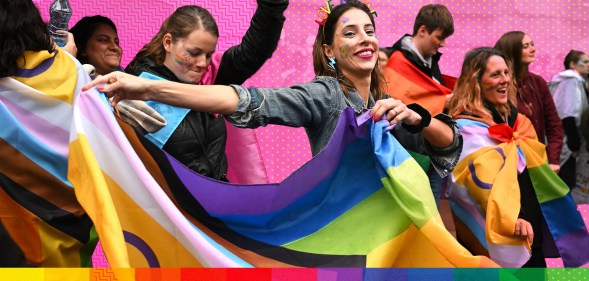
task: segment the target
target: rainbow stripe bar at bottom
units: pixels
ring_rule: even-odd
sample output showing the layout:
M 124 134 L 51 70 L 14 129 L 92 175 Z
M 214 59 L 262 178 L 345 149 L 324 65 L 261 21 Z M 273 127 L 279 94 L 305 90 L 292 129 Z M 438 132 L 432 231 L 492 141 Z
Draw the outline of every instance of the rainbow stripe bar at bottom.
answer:
M 232 281 L 236 280 L 277 281 L 349 281 L 364 280 L 368 281 L 387 280 L 434 280 L 438 281 L 463 280 L 584 280 L 589 280 L 589 268 L 571 269 L 556 268 L 540 269 L 431 269 L 427 268 L 411 269 L 383 269 L 343 268 L 327 269 L 305 268 L 269 268 L 247 269 L 180 268 L 168 269 L 164 268 L 158 269 L 128 269 L 94 268 L 90 269 L 70 268 L 29 268 L 25 269 L 5 268 L 0 270 L 0 280 L 39 281 L 59 280 L 66 281 L 114 280 L 125 281 L 137 280 L 146 281 L 164 280 L 168 281 L 185 280 L 197 280 Z

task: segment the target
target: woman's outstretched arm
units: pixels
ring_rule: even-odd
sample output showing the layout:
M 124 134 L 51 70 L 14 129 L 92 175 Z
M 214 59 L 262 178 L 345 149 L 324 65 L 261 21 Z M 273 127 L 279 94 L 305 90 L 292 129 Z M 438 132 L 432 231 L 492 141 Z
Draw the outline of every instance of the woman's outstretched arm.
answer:
M 124 99 L 139 100 L 151 100 L 180 107 L 184 107 L 203 112 L 219 113 L 225 115 L 232 114 L 235 110 L 239 100 L 237 93 L 232 87 L 216 85 L 192 85 L 160 80 L 149 80 L 121 72 L 114 72 L 107 75 L 97 77 L 94 81 L 84 86 L 82 90 L 87 90 L 94 86 L 100 91 L 113 98 L 112 103 L 115 104 Z

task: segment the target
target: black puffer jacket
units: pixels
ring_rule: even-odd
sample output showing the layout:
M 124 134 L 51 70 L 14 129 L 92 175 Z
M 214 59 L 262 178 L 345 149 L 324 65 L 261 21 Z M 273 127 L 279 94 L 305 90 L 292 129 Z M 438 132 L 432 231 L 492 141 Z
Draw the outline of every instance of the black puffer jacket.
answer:
M 232 47 L 223 54 L 214 84 L 224 85 L 233 84 L 242 84 L 260 69 L 267 59 L 271 57 L 277 46 L 285 19 L 283 14 L 288 5 L 288 0 L 257 0 L 258 5 L 249 27 L 240 44 Z M 224 119 L 207 113 L 191 111 L 178 126 L 165 145 L 163 149 L 192 170 L 202 175 L 216 179 L 226 181 L 227 161 L 225 156 L 226 134 Z M 154 61 L 148 58 L 138 62 L 132 67 L 127 67 L 126 72 L 135 75 L 139 75 L 143 72 L 148 72 L 169 80 L 179 82 L 176 76 L 164 65 L 155 65 Z
M 163 147 L 163 149 L 190 169 L 202 175 L 219 180 L 228 181 L 226 177 L 227 167 L 227 161 L 225 156 L 226 130 L 224 118 L 220 116 L 216 118 L 213 114 L 195 111 L 190 111 L 177 127 Z M 180 82 L 173 72 L 169 70 L 165 65 L 145 67 L 144 71 L 175 82 Z

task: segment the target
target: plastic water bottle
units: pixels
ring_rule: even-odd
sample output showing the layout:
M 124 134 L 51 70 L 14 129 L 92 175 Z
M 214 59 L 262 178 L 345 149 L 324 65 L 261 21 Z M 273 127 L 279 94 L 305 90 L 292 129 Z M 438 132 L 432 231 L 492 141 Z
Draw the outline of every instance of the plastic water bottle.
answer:
M 48 25 L 50 34 L 53 40 L 58 46 L 63 47 L 67 42 L 67 37 L 68 25 L 69 20 L 72 14 L 71 6 L 67 0 L 55 0 L 50 6 L 49 12 L 50 18 Z

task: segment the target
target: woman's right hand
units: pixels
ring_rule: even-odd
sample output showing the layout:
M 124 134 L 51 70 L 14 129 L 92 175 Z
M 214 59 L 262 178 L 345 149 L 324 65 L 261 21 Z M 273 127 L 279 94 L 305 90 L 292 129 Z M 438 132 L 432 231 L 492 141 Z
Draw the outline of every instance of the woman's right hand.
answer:
M 78 51 L 76 46 L 73 34 L 69 32 L 61 30 L 57 30 L 58 33 L 67 34 L 67 42 L 65 46 L 63 47 L 62 48 L 73 56 L 76 57 Z
M 518 218 L 515 225 L 514 236 L 521 238 L 523 240 L 527 239 L 527 240 L 530 245 L 533 244 L 534 234 L 533 229 L 530 223 L 524 219 Z
M 374 119 L 376 121 L 384 118 L 392 125 L 396 124 L 396 123 L 401 121 L 409 125 L 415 125 L 420 123 L 422 118 L 419 114 L 414 111 L 410 109 L 400 100 L 392 98 L 387 98 L 376 101 L 374 107 L 371 109 L 370 114 Z
M 87 90 L 95 86 L 100 91 L 106 94 L 110 98 L 112 98 L 111 102 L 114 106 L 121 100 L 125 99 L 138 100 L 151 100 L 150 93 L 153 88 L 154 81 L 138 77 L 122 72 L 116 71 L 103 76 L 99 76 L 91 82 L 85 85 L 82 90 Z
M 555 164 L 549 164 L 549 167 L 553 172 L 558 174 L 560 170 L 560 166 Z

